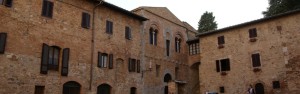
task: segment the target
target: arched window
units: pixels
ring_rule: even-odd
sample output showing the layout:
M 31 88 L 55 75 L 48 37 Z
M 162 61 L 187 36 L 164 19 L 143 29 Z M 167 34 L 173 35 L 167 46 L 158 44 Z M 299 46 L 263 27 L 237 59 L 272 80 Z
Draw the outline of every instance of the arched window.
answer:
M 111 94 L 111 86 L 107 84 L 102 84 L 98 86 L 97 89 L 97 94 Z
M 164 82 L 170 82 L 172 79 L 171 75 L 168 73 L 164 76 Z
M 63 85 L 63 94 L 80 94 L 80 90 L 81 86 L 80 84 L 74 81 L 70 81 L 66 83 Z
M 131 87 L 130 90 L 130 94 L 136 94 L 136 90 L 138 90 L 134 87 Z
M 180 53 L 181 47 L 181 39 L 177 37 L 175 39 L 175 51 L 179 53 Z
M 263 84 L 259 83 L 258 82 L 255 86 L 255 94 L 264 94 L 264 88 Z
M 149 33 L 149 40 L 150 44 L 155 45 L 157 45 L 157 36 L 158 30 L 156 29 L 150 28 Z

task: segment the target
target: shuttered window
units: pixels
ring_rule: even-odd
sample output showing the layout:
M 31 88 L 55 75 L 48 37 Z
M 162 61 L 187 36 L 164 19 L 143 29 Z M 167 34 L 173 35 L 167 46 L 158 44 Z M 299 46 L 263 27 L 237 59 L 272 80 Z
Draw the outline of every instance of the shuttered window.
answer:
M 109 57 L 109 69 L 113 69 L 113 54 L 110 54 Z
M 52 18 L 53 14 L 53 4 L 54 6 L 53 2 L 51 2 L 47 0 L 43 0 L 42 12 L 42 16 L 50 18 Z
M 136 66 L 137 64 L 137 60 L 135 59 L 129 58 L 128 63 L 128 68 L 129 72 L 136 72 L 137 71 L 136 67 L 137 68 Z
M 224 59 L 220 60 L 216 60 L 216 70 L 217 72 L 224 71 L 230 71 L 230 60 L 228 59 Z
M 170 56 L 170 40 L 166 40 L 166 52 L 167 56 Z
M 253 67 L 260 67 L 261 65 L 260 58 L 260 54 L 258 53 L 254 54 L 252 54 L 252 63 Z
M 59 62 L 60 52 L 60 48 L 56 46 L 53 46 L 49 47 L 49 53 L 48 66 L 48 70 L 54 70 L 58 71 L 59 66 L 58 68 Z
M 224 36 L 219 36 L 218 39 L 218 43 L 219 45 L 224 44 L 225 44 Z
M 45 86 L 35 86 L 35 90 L 34 94 L 44 94 L 44 92 Z
M 65 48 L 64 50 L 63 48 L 63 53 L 62 62 L 62 66 L 61 75 L 63 76 L 67 76 L 68 74 L 69 59 L 70 48 L 69 50 L 69 48 Z
M 40 73 L 43 74 L 47 74 L 48 69 L 48 65 L 49 53 L 49 46 L 47 44 L 43 44 L 42 51 L 41 64 L 41 68 Z
M 131 27 L 130 29 L 127 25 L 125 28 L 125 38 L 129 40 L 131 40 L 131 36 L 132 38 L 131 33 Z
M 249 29 L 249 38 L 252 38 L 257 37 L 257 29 L 255 28 L 251 28 L 253 29 Z
M 0 33 L 0 54 L 4 54 L 5 50 L 6 42 L 7 37 L 7 33 Z
M 82 15 L 82 21 L 81 26 L 84 28 L 88 28 L 86 29 L 90 28 L 90 14 L 83 12 Z
M 216 60 L 216 71 L 219 72 L 220 72 L 220 64 L 219 60 Z
M 106 21 L 106 33 L 111 34 L 113 34 L 113 22 L 109 21 Z

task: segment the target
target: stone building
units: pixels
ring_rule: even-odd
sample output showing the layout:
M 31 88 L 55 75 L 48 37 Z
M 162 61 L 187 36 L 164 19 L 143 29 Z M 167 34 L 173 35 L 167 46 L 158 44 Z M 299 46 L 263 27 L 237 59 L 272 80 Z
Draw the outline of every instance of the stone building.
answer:
M 300 57 L 300 36 L 300 25 L 300 10 L 290 12 L 245 23 L 240 24 L 217 30 L 196 35 L 200 38 L 200 55 L 201 63 L 199 67 L 200 87 L 200 94 L 204 94 L 206 92 L 214 92 L 224 94 L 246 94 L 251 84 L 257 94 L 300 94 Z
M 162 7 L 140 7 L 130 12 L 119 7 L 103 1 L 91 0 L 0 0 L 0 80 L 0 93 L 3 94 L 130 94 L 197 94 L 199 89 L 197 68 L 192 67 L 199 64 L 199 60 L 195 58 L 199 51 L 199 44 L 195 38 L 195 30 L 185 22 L 181 21 L 166 8 Z M 194 74 L 196 77 L 189 76 Z

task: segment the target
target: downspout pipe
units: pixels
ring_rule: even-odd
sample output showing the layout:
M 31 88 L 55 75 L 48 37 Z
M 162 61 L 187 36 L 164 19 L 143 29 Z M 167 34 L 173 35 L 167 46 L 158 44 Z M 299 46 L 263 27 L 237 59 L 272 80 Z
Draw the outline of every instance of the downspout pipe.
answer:
M 89 90 L 92 90 L 92 86 L 93 74 L 93 66 L 94 62 L 93 64 L 94 58 L 94 54 L 95 44 L 94 39 L 95 41 L 95 11 L 99 5 L 100 6 L 103 2 L 103 0 L 96 0 L 100 2 L 93 8 L 93 12 L 92 16 L 93 14 L 92 21 L 92 33 L 91 48 L 91 60 L 90 64 L 91 62 L 90 67 L 90 77 Z

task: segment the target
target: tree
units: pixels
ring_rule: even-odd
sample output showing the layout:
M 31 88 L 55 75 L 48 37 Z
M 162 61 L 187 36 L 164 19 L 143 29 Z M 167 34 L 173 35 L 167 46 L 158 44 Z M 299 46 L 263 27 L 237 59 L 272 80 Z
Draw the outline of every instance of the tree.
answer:
M 201 17 L 199 22 L 198 23 L 198 32 L 201 33 L 213 30 L 216 30 L 217 28 L 217 24 L 215 20 L 215 17 L 214 17 L 212 12 L 208 12 L 206 11 Z
M 275 15 L 286 12 L 293 10 L 300 9 L 300 1 L 298 0 L 269 0 L 269 6 L 267 10 L 268 11 L 264 11 L 263 14 L 266 18 L 267 17 Z

